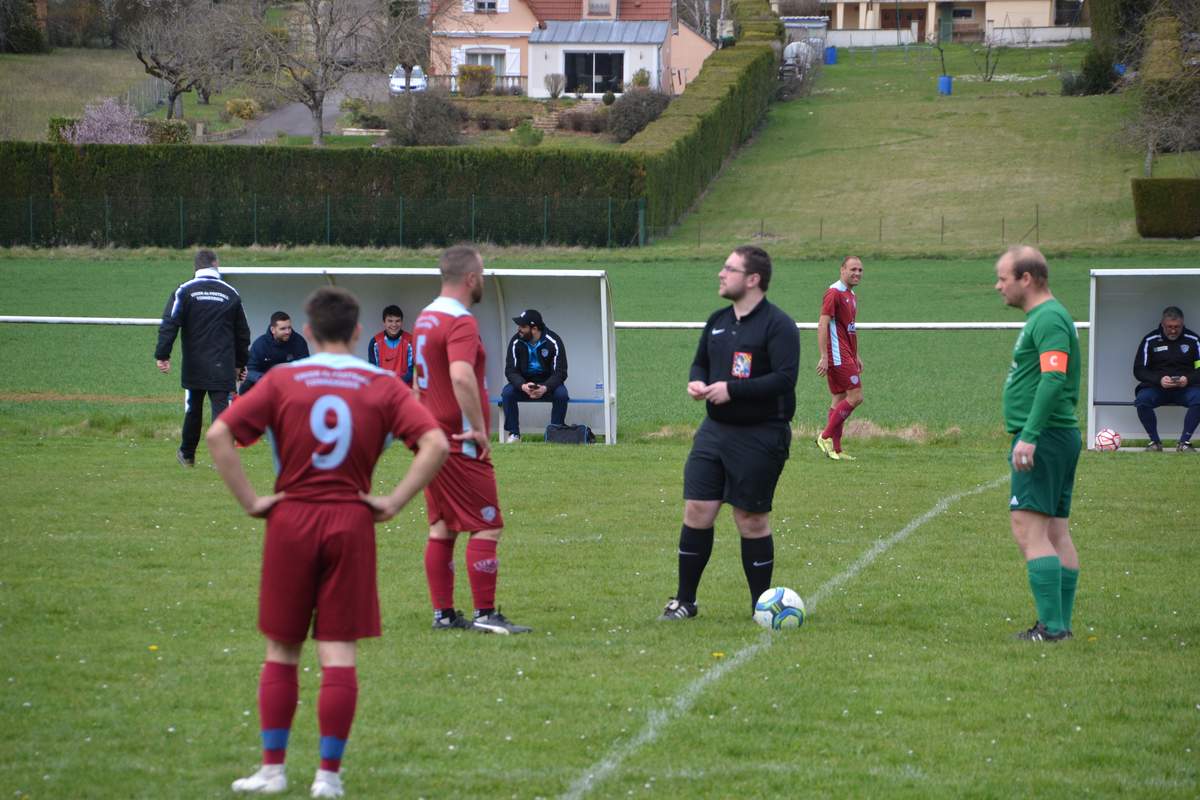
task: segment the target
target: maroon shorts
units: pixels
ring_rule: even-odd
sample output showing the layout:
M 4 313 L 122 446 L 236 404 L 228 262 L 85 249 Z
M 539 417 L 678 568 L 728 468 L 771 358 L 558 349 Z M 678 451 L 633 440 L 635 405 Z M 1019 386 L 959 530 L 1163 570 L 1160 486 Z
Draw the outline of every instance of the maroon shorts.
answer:
M 376 580 L 376 552 L 373 513 L 362 502 L 304 502 L 283 500 L 274 507 L 267 520 L 260 591 L 259 627 L 263 634 L 274 640 L 287 643 L 302 643 L 307 637 L 311 625 L 313 639 L 329 641 L 351 641 L 380 635 L 381 629 Z
M 852 389 L 861 387 L 861 367 L 855 362 L 838 366 L 829 366 L 826 375 L 828 384 L 831 394 L 839 394 L 844 393 Z
M 500 511 L 494 469 L 490 461 L 483 461 L 452 453 L 434 479 L 425 489 L 428 520 L 431 525 L 442 520 L 450 531 L 473 532 L 503 528 L 504 522 Z

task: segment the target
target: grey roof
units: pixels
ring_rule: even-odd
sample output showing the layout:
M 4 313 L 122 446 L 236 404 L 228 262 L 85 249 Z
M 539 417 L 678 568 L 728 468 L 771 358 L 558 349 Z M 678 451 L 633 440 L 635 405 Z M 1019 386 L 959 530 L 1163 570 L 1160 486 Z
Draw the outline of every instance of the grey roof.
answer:
M 529 39 L 530 43 L 559 44 L 660 44 L 665 41 L 669 30 L 669 23 L 665 21 L 547 21 L 544 29 L 534 28 Z

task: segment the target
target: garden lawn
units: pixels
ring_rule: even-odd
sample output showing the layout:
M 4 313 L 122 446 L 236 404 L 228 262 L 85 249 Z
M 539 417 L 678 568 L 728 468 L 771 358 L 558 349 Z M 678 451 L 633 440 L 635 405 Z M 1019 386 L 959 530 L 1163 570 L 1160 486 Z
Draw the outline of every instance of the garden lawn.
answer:
M 839 51 L 839 64 L 823 67 L 811 97 L 772 105 L 761 131 L 729 163 L 688 216 L 660 245 L 668 249 L 712 242 L 730 246 L 755 240 L 774 252 L 802 254 L 814 248 L 898 253 L 996 250 L 1020 240 L 1058 249 L 1119 243 L 1136 239 L 1129 179 L 1141 174 L 1140 154 L 1117 145 L 1116 136 L 1133 100 L 1122 94 L 1093 97 L 1060 97 L 1060 69 L 1077 69 L 1085 47 L 1013 49 L 1004 51 L 995 81 L 981 82 L 967 46 L 947 47 L 947 69 L 955 78 L 953 96 L 938 96 L 935 83 L 941 70 L 936 51 L 923 47 Z
M 58 48 L 51 53 L 26 55 L 0 54 L 0 139 L 44 141 L 47 137 L 49 119 L 54 116 L 81 117 L 85 105 L 107 97 L 120 96 L 136 83 L 148 77 L 140 63 L 125 49 L 114 50 Z

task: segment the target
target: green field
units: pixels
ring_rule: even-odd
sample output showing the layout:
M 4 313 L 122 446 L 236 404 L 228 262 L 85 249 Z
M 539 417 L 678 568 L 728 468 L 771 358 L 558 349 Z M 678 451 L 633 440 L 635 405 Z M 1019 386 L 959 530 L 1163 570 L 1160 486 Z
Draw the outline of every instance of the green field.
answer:
M 58 48 L 51 54 L 22 55 L 0 54 L 0 139 L 45 141 L 47 135 L 49 118 L 53 116 L 81 116 L 86 105 L 101 99 L 122 94 L 134 84 L 147 78 L 143 66 L 125 49 L 110 50 Z
M 1010 49 L 1002 56 L 996 81 L 981 82 L 967 46 L 947 47 L 947 71 L 956 78 L 952 97 L 938 97 L 935 87 L 941 66 L 931 48 L 841 51 L 838 65 L 824 67 L 811 97 L 771 106 L 766 124 L 663 243 L 675 249 L 711 243 L 730 247 L 753 238 L 772 250 L 800 255 L 847 248 L 894 254 L 988 252 L 1019 240 L 1055 249 L 1106 246 L 1136 240 L 1129 178 L 1141 176 L 1141 153 L 1119 146 L 1117 132 L 1134 107 L 1131 94 L 1073 98 L 1059 96 L 1061 69 L 1077 69 L 1085 49 L 1077 45 L 1067 48 Z M 1164 174 L 1183 173 L 1200 165 L 1200 153 L 1169 160 Z
M 345 762 L 348 797 L 819 797 L 1197 796 L 1200 662 L 1192 655 L 1200 630 L 1191 611 L 1200 600 L 1192 569 L 1194 511 L 1176 454 L 1084 453 L 1072 521 L 1084 564 L 1072 642 L 1056 647 L 1023 646 L 1009 636 L 1034 619 L 1025 574 L 1007 528 L 1005 445 L 997 401 L 1014 332 L 862 333 L 868 395 L 846 444 L 860 460 L 839 465 L 820 458 L 810 438 L 828 395 L 807 366 L 798 387 L 797 437 L 776 497 L 777 580 L 808 598 L 811 616 L 802 630 L 766 635 L 750 623 L 733 527 L 723 513 L 695 622 L 668 626 L 653 621 L 674 589 L 682 465 L 701 409 L 682 395 L 695 332 L 621 331 L 618 338 L 622 446 L 575 449 L 527 443 L 495 450 L 506 529 L 499 600 L 506 614 L 536 631 L 516 640 L 430 632 L 423 571 L 424 511 L 419 501 L 379 531 L 384 636 L 361 648 L 359 709 Z M 256 678 L 262 654 L 254 619 L 262 525 L 239 514 L 202 451 L 197 470 L 180 470 L 172 459 L 179 425 L 178 382 L 152 368 L 153 328 L 0 325 L 0 459 L 5 464 L 0 531 L 0 743 L 7 766 L 0 788 L 21 797 L 219 797 L 258 760 Z M 187 270 L 186 255 L 163 252 L 0 253 L 0 313 L 154 316 Z M 868 261 L 861 292 L 861 320 L 1018 320 L 991 290 L 990 261 Z M 612 274 L 617 319 L 702 319 L 716 304 L 716 261 L 593 261 L 599 253 L 493 253 L 490 266 L 600 264 Z M 302 702 L 291 739 L 291 797 L 302 797 L 315 766 L 317 666 L 309 653 L 301 675 Z M 770 296 L 799 318 L 810 318 L 836 264 L 781 260 Z M 223 264 L 430 264 L 430 258 L 335 250 L 223 252 Z M 1053 287 L 1077 318 L 1086 318 L 1087 268 L 1147 264 L 1116 258 L 1051 262 Z M 241 452 L 258 487 L 270 486 L 271 455 L 260 445 Z M 376 471 L 380 489 L 397 479 L 409 456 L 393 448 Z M 802 363 L 814 361 L 812 336 L 804 336 Z

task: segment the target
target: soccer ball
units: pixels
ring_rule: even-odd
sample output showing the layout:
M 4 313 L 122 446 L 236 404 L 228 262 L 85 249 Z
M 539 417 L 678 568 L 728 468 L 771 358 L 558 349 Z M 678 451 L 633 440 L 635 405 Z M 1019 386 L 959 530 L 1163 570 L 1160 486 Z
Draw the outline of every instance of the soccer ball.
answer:
M 1121 442 L 1121 435 L 1111 428 L 1104 428 L 1096 433 L 1095 440 L 1095 449 L 1102 451 L 1114 451 L 1120 448 Z
M 800 596 L 791 589 L 783 587 L 775 587 L 767 590 L 760 595 L 755 605 L 754 620 L 762 627 L 775 630 L 801 626 L 805 618 L 805 606 Z

